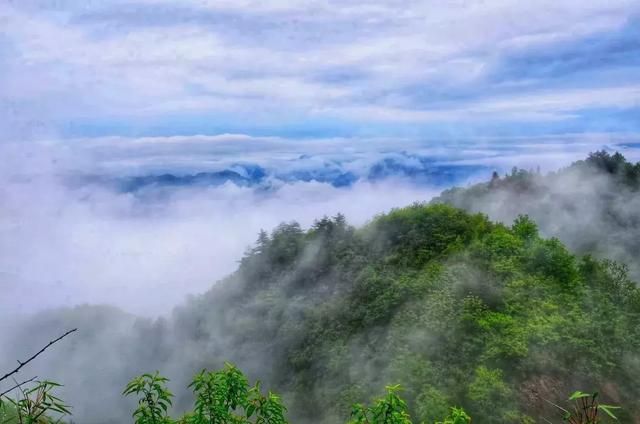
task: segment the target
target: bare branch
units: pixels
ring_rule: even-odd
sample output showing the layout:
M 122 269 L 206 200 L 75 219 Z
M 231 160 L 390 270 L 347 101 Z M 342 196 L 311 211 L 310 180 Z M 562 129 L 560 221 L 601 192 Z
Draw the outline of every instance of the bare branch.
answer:
M 20 388 L 24 385 L 33 381 L 38 377 L 36 376 L 33 377 L 20 383 L 17 383 L 12 387 L 5 391 L 1 393 L 0 392 L 0 397 L 1 397 L 7 394 L 13 390 L 19 388 Z
M 5 375 L 0 378 L 0 382 L 19 372 L 22 367 L 27 364 L 33 360 L 51 346 L 77 330 L 77 328 L 68 331 L 61 336 L 56 339 L 51 341 L 39 351 L 33 355 L 24 362 L 18 361 L 19 366 Z

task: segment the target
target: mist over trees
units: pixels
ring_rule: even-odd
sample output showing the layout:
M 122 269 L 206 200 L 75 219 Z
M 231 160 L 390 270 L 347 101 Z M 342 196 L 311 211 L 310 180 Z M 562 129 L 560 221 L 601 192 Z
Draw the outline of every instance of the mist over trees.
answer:
M 83 306 L 40 313 L 17 324 L 2 335 L 0 358 L 13 361 L 37 347 L 39 341 L 62 328 L 80 327 L 83 331 L 36 364 L 33 372 L 64 383 L 63 398 L 73 405 L 76 422 L 102 424 L 129 422 L 136 402 L 119 396 L 133 376 L 158 370 L 169 377 L 176 414 L 192 409 L 192 394 L 187 388 L 196 371 L 221 368 L 227 360 L 237 364 L 251 381 L 259 379 L 282 396 L 289 421 L 300 423 L 339 423 L 349 417 L 354 403 L 366 403 L 383 395 L 385 385 L 402 384 L 406 412 L 417 422 L 433 422 L 449 415 L 451 405 L 460 406 L 479 423 L 537 422 L 545 418 L 559 423 L 558 412 L 548 401 L 559 402 L 576 389 L 598 391 L 605 402 L 624 406 L 617 414 L 623 423 L 640 414 L 640 291 L 629 274 L 637 271 L 638 230 L 640 165 L 627 163 L 622 156 L 600 152 L 565 169 L 545 176 L 522 170 L 470 188 L 447 191 L 432 204 L 418 203 L 376 217 L 361 229 L 350 226 L 342 215 L 321 218 L 307 230 L 295 222 L 283 223 L 268 233 L 262 231 L 243 257 L 236 272 L 158 320 L 142 319 L 105 306 Z M 86 391 L 99 381 L 99 393 Z M 627 259 L 628 266 L 610 259 Z
M 558 237 L 573 251 L 621 261 L 629 266 L 631 274 L 636 281 L 640 279 L 640 197 L 640 163 L 629 163 L 622 154 L 599 151 L 563 169 L 542 176 L 539 172 L 514 168 L 511 173 L 502 177 L 495 173 L 490 181 L 467 188 L 454 188 L 445 191 L 431 202 L 438 203 L 447 203 L 471 212 L 483 212 L 491 219 L 503 222 L 512 222 L 519 214 L 527 214 L 535 220 L 543 235 Z

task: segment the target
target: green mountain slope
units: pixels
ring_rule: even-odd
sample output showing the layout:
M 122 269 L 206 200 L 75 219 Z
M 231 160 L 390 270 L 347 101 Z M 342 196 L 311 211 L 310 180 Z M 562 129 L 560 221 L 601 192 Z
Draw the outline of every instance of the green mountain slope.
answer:
M 378 217 L 364 228 L 356 230 L 346 225 L 341 217 L 320 220 L 308 233 L 293 224 L 282 225 L 245 257 L 237 273 L 176 314 L 177 333 L 191 332 L 188 343 L 211 340 L 223 333 L 240 366 L 260 365 L 271 383 L 284 393 L 294 419 L 310 422 L 338 422 L 346 416 L 351 403 L 368 397 L 388 383 L 401 383 L 414 417 L 428 422 L 444 415 L 449 404 L 463 405 L 480 422 L 515 422 L 554 413 L 544 399 L 557 401 L 576 388 L 595 388 L 636 413 L 640 319 L 640 293 L 619 264 L 571 255 L 559 240 L 539 238 L 535 222 L 521 216 L 511 228 L 445 205 L 416 205 Z
M 633 164 L 618 153 L 612 155 L 604 151 L 593 153 L 585 160 L 576 162 L 568 167 L 546 175 L 514 168 L 509 176 L 499 177 L 496 173 L 491 181 L 466 188 L 454 188 L 446 191 L 432 202 L 450 204 L 468 211 L 487 213 L 490 219 L 510 223 L 520 214 L 528 214 L 539 224 L 542 235 L 559 237 L 573 252 L 592 254 L 621 261 L 629 265 L 631 274 L 636 280 L 640 279 L 640 163 Z
M 19 329 L 33 341 L 40 332 L 61 326 L 80 326 L 82 335 L 48 355 L 43 369 L 66 384 L 67 400 L 78 407 L 80 423 L 124 422 L 132 407 L 101 396 L 83 396 L 83 388 L 91 381 L 103 381 L 105 396 L 117 395 L 134 374 L 158 369 L 173 380 L 177 408 L 190 408 L 191 397 L 185 388 L 194 373 L 205 367 L 215 370 L 228 360 L 283 395 L 292 423 L 345 423 L 354 402 L 366 401 L 381 394 L 385 385 L 400 383 L 414 420 L 432 422 L 445 416 L 450 405 L 461 405 L 477 423 L 558 422 L 556 410 L 547 401 L 559 403 L 575 390 L 599 391 L 605 402 L 622 405 L 621 422 L 630 422 L 640 411 L 640 292 L 621 263 L 572 254 L 559 239 L 540 237 L 535 221 L 523 215 L 507 226 L 447 204 L 415 204 L 377 217 L 361 229 L 350 227 L 342 216 L 320 219 L 307 231 L 295 223 L 282 224 L 270 233 L 261 233 L 255 246 L 248 251 L 234 274 L 175 310 L 170 317 L 154 321 L 130 318 L 107 308 L 94 313 L 87 307 L 49 313 L 31 319 Z M 466 191 L 488 197 L 498 185 L 526 184 L 557 178 L 518 173 Z M 462 201 L 471 194 L 452 190 L 439 199 Z M 605 188 L 621 174 L 605 175 L 597 170 L 591 182 L 603 178 Z M 638 202 L 633 180 L 628 187 L 629 203 Z M 635 231 L 634 222 L 624 222 L 617 231 Z M 98 416 L 88 414 L 94 404 L 102 411 Z M 550 209 L 559 217 L 564 209 Z M 574 173 L 574 167 L 556 174 Z M 574 165 L 592 170 L 590 164 Z

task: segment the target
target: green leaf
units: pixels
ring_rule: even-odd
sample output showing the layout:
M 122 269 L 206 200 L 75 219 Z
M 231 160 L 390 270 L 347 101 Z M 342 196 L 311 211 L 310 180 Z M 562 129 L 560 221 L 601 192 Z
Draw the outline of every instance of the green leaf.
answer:
M 617 406 L 605 405 L 601 404 L 598 406 L 600 410 L 601 409 L 608 415 L 612 418 L 616 420 L 617 420 L 617 418 L 611 411 L 611 409 L 621 409 L 621 407 Z

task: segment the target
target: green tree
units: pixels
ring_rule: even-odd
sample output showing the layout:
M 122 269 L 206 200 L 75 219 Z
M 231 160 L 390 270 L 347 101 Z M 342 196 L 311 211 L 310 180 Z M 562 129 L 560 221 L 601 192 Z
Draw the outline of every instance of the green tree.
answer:
M 133 415 L 136 424 L 168 424 L 172 422 L 168 414 L 168 409 L 172 404 L 171 398 L 174 396 L 166 387 L 168 379 L 162 376 L 157 371 L 153 374 L 144 374 L 135 378 L 128 383 L 123 393 L 126 396 L 135 394 L 139 396 L 138 406 Z
M 211 372 L 204 370 L 195 376 L 189 387 L 193 389 L 196 396 L 193 424 L 215 424 L 222 423 L 243 422 L 241 418 L 233 413 L 238 409 L 248 405 L 248 381 L 238 369 L 230 364 L 226 364 L 224 370 L 217 372 Z
M 406 403 L 398 394 L 401 389 L 400 385 L 386 386 L 387 395 L 375 401 L 374 405 L 368 406 L 361 404 L 355 404 L 353 407 L 349 424 L 411 424 L 411 421 Z
M 471 423 L 471 417 L 461 408 L 456 407 L 452 407 L 449 416 L 443 419 L 443 421 L 436 422 L 436 424 L 467 424 Z
M 226 363 L 223 369 L 215 372 L 204 370 L 195 376 L 189 387 L 192 388 L 196 397 L 194 413 L 188 423 L 193 424 L 243 424 L 247 423 L 264 424 L 283 424 L 287 422 L 285 418 L 286 409 L 278 396 L 270 392 L 266 396 L 261 393 L 259 381 L 251 388 L 247 379 L 241 371 L 232 364 Z
M 514 234 L 523 240 L 528 241 L 533 240 L 538 237 L 538 227 L 536 223 L 527 215 L 519 215 L 514 221 L 512 228 Z
M 22 398 L 18 400 L 8 399 L 15 409 L 11 413 L 14 417 L 15 422 L 21 424 L 43 424 L 53 422 L 52 414 L 58 416 L 55 422 L 59 422 L 64 416 L 71 414 L 69 405 L 53 394 L 54 390 L 62 385 L 51 381 L 46 380 L 44 381 L 38 381 L 36 385 L 29 389 L 21 389 Z M 1 411 L 0 416 L 9 414 L 5 406 L 0 404 Z

